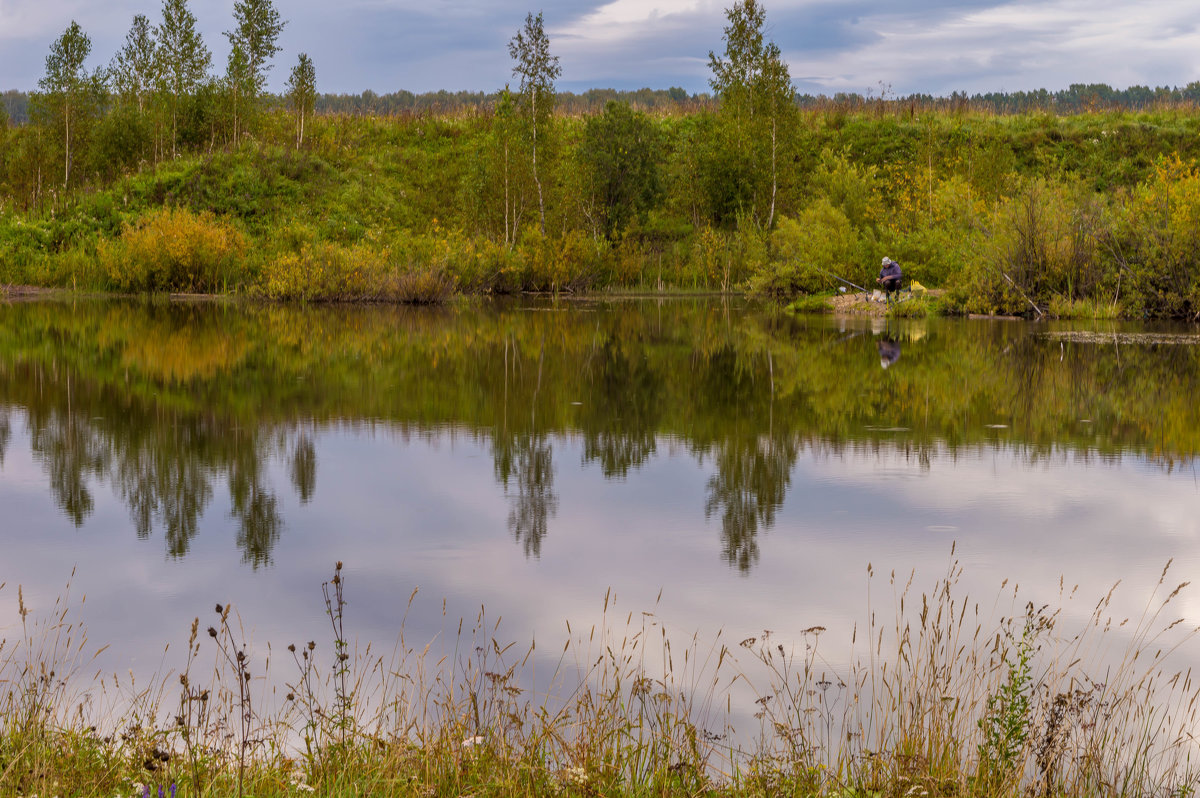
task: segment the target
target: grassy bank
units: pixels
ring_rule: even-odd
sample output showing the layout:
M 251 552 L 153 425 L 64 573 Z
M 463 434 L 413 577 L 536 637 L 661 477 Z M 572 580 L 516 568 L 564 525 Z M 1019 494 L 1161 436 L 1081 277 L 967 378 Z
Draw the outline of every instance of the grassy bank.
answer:
M 784 136 L 772 214 L 765 214 L 761 166 L 734 163 L 736 143 L 721 139 L 722 117 L 709 111 L 637 117 L 647 140 L 644 164 L 660 191 L 633 200 L 599 178 L 595 117 L 557 116 L 542 155 L 546 201 L 544 228 L 515 122 L 498 113 L 386 118 L 323 116 L 314 120 L 303 148 L 294 147 L 290 120 L 282 112 L 261 115 L 255 138 L 232 143 L 202 136 L 176 160 L 99 158 L 69 190 L 49 188 L 40 175 L 52 173 L 54 150 L 34 126 L 8 129 L 0 186 L 0 282 L 108 291 L 229 292 L 276 299 L 438 302 L 456 294 L 602 290 L 758 291 L 789 300 L 836 289 L 835 276 L 871 286 L 883 253 L 899 260 L 913 279 L 948 292 L 941 309 L 951 312 L 1194 318 L 1200 310 L 1200 171 L 1196 116 L 1186 109 L 1068 116 L 925 112 L 898 104 L 869 110 L 804 110 Z
M 891 615 L 867 602 L 865 618 L 846 645 L 821 626 L 760 635 L 737 642 L 670 635 L 653 613 L 627 614 L 605 599 L 601 621 L 589 629 L 568 629 L 555 674 L 534 684 L 530 671 L 539 651 L 503 643 L 499 626 L 483 615 L 446 641 L 414 645 L 403 636 L 390 654 L 357 649 L 344 633 L 347 594 L 354 590 L 340 564 L 322 590 L 331 624 L 311 641 L 276 648 L 247 645 L 242 619 L 229 605 L 218 605 L 192 624 L 179 670 L 142 681 L 90 679 L 90 649 L 67 597 L 43 613 L 29 609 L 18 587 L 17 615 L 0 651 L 0 792 L 6 795 L 132 795 L 173 785 L 179 795 L 831 795 L 1192 795 L 1196 692 L 1188 673 L 1173 673 L 1169 654 L 1195 638 L 1173 615 L 1181 590 L 1162 577 L 1139 618 L 1112 617 L 1113 590 L 1082 611 L 1068 588 L 1057 605 L 1036 608 L 1002 587 L 993 618 L 959 588 L 957 564 L 926 594 L 892 577 L 887 588 L 896 596 Z M 755 712 L 754 729 L 731 727 L 743 701 Z

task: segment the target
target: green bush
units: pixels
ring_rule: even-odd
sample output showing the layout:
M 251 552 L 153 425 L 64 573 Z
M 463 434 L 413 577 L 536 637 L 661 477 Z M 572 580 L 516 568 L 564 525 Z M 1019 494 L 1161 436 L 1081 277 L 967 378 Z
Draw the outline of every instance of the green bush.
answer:
M 801 293 L 817 293 L 831 289 L 838 282 L 830 275 L 845 271 L 844 267 L 857 259 L 858 236 L 845 214 L 826 199 L 822 198 L 813 202 L 794 219 L 782 217 L 771 237 L 772 257 L 760 273 L 750 280 L 751 290 L 776 296 L 789 297 Z

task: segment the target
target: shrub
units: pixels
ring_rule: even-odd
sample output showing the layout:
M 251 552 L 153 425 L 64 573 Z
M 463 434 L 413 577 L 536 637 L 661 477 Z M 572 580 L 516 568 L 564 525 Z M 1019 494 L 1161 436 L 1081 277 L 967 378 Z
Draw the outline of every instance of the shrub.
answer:
M 837 282 L 829 275 L 843 270 L 844 265 L 857 259 L 857 236 L 845 214 L 823 197 L 812 203 L 795 219 L 782 217 L 771 239 L 773 258 L 749 284 L 754 291 L 780 296 L 790 296 L 800 293 L 814 293 L 828 290 Z
M 236 228 L 206 212 L 196 214 L 186 209 L 166 207 L 150 212 L 136 223 L 125 227 L 119 239 L 113 243 L 102 239 L 98 246 L 98 256 L 102 269 L 116 288 L 129 291 L 190 291 L 209 292 L 224 291 L 241 284 L 245 276 L 244 254 L 247 242 Z
M 1175 316 L 1191 315 L 1200 309 L 1200 279 L 1196 277 L 1200 248 L 1200 172 L 1193 161 L 1184 162 L 1177 155 L 1160 160 L 1154 173 L 1148 181 L 1138 187 L 1121 207 L 1111 249 L 1116 253 L 1117 265 L 1129 278 L 1133 308 L 1149 315 Z
M 300 252 L 283 254 L 269 265 L 256 289 L 267 298 L 287 300 L 370 300 L 384 298 L 387 270 L 385 266 L 386 254 L 363 246 L 344 247 L 328 241 L 302 245 Z

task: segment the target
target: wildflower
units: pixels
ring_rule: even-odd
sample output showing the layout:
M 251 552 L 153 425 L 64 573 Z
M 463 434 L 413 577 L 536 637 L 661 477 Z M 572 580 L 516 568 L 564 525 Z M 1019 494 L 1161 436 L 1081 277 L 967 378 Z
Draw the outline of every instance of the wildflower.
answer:
M 470 748 L 481 744 L 485 741 L 482 735 L 476 735 L 464 739 L 461 744 L 463 748 Z

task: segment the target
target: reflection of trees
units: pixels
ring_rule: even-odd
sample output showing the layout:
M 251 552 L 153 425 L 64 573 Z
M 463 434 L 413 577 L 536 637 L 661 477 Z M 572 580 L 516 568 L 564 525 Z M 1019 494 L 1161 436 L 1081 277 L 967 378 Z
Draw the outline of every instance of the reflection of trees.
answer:
M 648 461 L 655 451 L 655 441 L 661 414 L 660 395 L 662 387 L 660 376 L 647 364 L 645 347 L 633 347 L 632 352 L 610 337 L 598 351 L 594 390 L 583 407 L 581 423 L 584 433 L 584 462 L 598 461 L 605 477 L 626 477 L 630 468 L 636 468 Z
M 526 556 L 540 556 L 541 545 L 548 531 L 548 519 L 557 513 L 558 498 L 554 491 L 554 470 L 552 446 L 546 436 L 525 433 L 503 438 L 497 438 L 494 444 L 494 466 L 496 475 L 513 502 L 508 519 L 508 530 L 522 546 Z M 510 493 L 510 482 L 514 487 Z
M 157 519 L 165 530 L 168 553 L 179 558 L 185 554 L 198 531 L 199 520 L 212 495 L 209 472 L 199 457 L 180 456 L 188 442 L 195 440 L 195 435 L 176 427 L 175 435 L 149 434 L 127 444 L 113 469 L 115 485 L 129 508 L 139 538 L 149 538 Z
M 767 530 L 774 524 L 776 511 L 782 506 L 799 449 L 795 438 L 763 437 L 750 440 L 729 440 L 719 445 L 716 455 L 716 472 L 707 482 L 706 519 L 720 511 L 722 525 L 723 555 L 727 562 L 746 573 L 757 561 L 759 552 L 757 538 L 760 525 Z
M 3 406 L 0 410 L 0 467 L 4 466 L 5 457 L 8 445 L 11 439 L 11 431 L 10 409 Z
M 184 557 L 198 532 L 200 520 L 214 496 L 213 481 L 227 475 L 233 516 L 239 521 L 238 544 L 245 560 L 256 567 L 268 562 L 283 529 L 278 500 L 267 479 L 265 470 L 272 456 L 289 451 L 289 440 L 296 435 L 264 425 L 228 433 L 227 425 L 209 416 L 175 412 L 86 387 L 83 379 L 60 377 L 59 369 L 24 367 L 19 374 L 0 373 L 8 396 L 27 408 L 32 450 L 48 476 L 50 490 L 58 506 L 79 527 L 94 512 L 93 482 L 108 482 L 127 508 L 139 538 L 148 538 L 156 526 L 163 529 L 169 556 Z M 316 480 L 316 453 L 309 436 L 300 436 L 291 448 L 291 476 L 303 502 L 312 497 Z M 0 412 L 0 455 L 11 436 L 10 411 Z
M 275 458 L 303 503 L 315 496 L 317 461 L 313 426 L 363 420 L 438 431 L 466 428 L 493 441 L 496 474 L 511 502 L 509 529 L 530 554 L 537 555 L 559 501 L 554 491 L 552 441 L 581 436 L 584 464 L 596 463 L 607 478 L 627 478 L 670 441 L 716 463 L 704 505 L 710 518 L 720 515 L 727 559 L 745 569 L 755 562 L 757 533 L 770 525 L 787 489 L 794 440 L 831 447 L 910 452 L 928 470 L 930 452 L 985 445 L 1016 448 L 1032 460 L 1065 450 L 1076 456 L 1120 457 L 1131 452 L 1169 465 L 1196 457 L 1200 444 L 1195 398 L 1200 389 L 1200 347 L 1049 340 L 1019 325 L 888 322 L 888 330 L 904 347 L 904 367 L 881 379 L 869 323 L 786 317 L 687 300 L 646 304 L 598 301 L 558 312 L 513 312 L 486 302 L 432 312 L 409 308 L 310 308 L 119 303 L 26 303 L 0 306 L 0 404 L 27 414 L 34 449 L 59 506 L 77 524 L 91 514 L 97 482 L 110 482 L 143 537 L 162 527 L 171 555 L 183 556 L 226 479 L 246 561 L 266 563 L 283 527 L 268 465 Z M 12 435 L 11 412 L 0 411 L 0 461 Z
M 724 344 L 709 354 L 702 367 L 700 377 L 702 388 L 696 402 L 714 414 L 724 413 L 725 424 L 714 429 L 715 473 L 708 481 L 705 514 L 707 519 L 719 513 L 721 517 L 724 559 L 746 573 L 758 560 L 757 534 L 760 528 L 768 529 L 774 524 L 776 511 L 782 506 L 799 449 L 797 436 L 774 434 L 773 363 L 769 360 Z
M 296 490 L 302 504 L 307 504 L 312 498 L 315 493 L 316 481 L 316 450 L 311 437 L 304 435 L 298 439 L 292 454 L 289 471 L 292 483 Z
M 264 472 L 266 461 L 250 439 L 251 446 L 236 446 L 229 469 L 229 486 L 233 515 L 239 522 L 237 542 L 243 553 L 243 560 L 257 567 L 269 562 L 271 550 L 278 539 L 283 525 L 278 509 L 277 499 L 264 483 Z M 241 439 L 241 434 L 233 435 L 234 440 Z
M 55 414 L 45 418 L 34 429 L 32 447 L 36 458 L 48 471 L 51 491 L 58 505 L 77 526 L 81 526 L 94 509 L 94 500 L 87 486 L 88 477 L 96 478 L 103 475 L 107 459 L 104 442 L 92 433 L 91 427 L 84 423 L 76 423 L 70 414 L 62 415 Z

